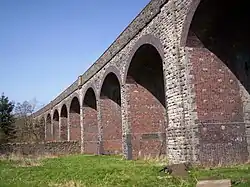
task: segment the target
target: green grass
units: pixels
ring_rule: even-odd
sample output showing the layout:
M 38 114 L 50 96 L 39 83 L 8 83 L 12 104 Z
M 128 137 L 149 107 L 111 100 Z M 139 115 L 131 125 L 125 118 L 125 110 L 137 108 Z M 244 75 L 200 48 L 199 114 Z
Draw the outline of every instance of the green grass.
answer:
M 200 170 L 196 169 L 191 172 L 189 178 L 185 180 L 167 176 L 165 173 L 159 173 L 161 167 L 153 162 L 139 161 L 130 161 L 124 160 L 119 157 L 101 156 L 81 156 L 70 156 L 54 158 L 38 159 L 4 159 L 0 160 L 0 187 L 12 187 L 16 186 L 21 187 L 37 186 L 42 187 L 53 186 L 64 187 L 77 186 L 97 187 L 118 186 L 137 186 L 141 187 L 164 186 L 172 187 L 175 186 L 186 187 L 190 186 L 191 187 L 195 186 L 196 179 L 216 178 L 215 179 L 229 178 L 233 180 L 234 186 L 243 187 L 250 187 L 250 165 L 224 168 L 219 168 L 211 170 Z

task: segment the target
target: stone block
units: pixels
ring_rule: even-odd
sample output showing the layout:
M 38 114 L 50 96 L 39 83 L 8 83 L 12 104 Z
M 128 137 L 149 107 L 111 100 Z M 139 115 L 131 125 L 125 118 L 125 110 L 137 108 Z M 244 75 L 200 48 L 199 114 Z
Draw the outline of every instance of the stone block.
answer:
M 210 180 L 198 181 L 197 185 L 195 186 L 198 187 L 231 187 L 231 180 L 226 179 L 224 180 Z

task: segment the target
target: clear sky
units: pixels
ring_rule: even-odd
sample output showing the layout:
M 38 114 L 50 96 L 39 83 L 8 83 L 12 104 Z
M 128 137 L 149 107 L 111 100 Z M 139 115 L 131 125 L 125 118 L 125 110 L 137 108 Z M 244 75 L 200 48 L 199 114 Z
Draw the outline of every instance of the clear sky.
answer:
M 124 1 L 120 0 L 0 0 L 0 93 L 4 92 L 9 99 L 18 102 L 29 101 L 35 98 L 39 103 L 38 105 L 46 104 L 52 100 L 77 79 L 78 75 L 83 74 L 109 46 L 147 4 L 151 0 L 128 0 Z

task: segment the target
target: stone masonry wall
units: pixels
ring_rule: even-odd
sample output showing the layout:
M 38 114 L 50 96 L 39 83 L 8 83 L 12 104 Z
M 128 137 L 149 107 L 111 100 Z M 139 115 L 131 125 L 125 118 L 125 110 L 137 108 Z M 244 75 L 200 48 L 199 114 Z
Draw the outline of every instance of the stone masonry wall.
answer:
M 4 144 L 0 144 L 0 155 L 4 155 L 13 154 L 41 156 L 46 155 L 60 155 L 75 154 L 80 153 L 80 143 L 76 141 L 60 141 L 56 142 L 49 142 L 29 143 L 16 143 Z
M 242 100 L 243 110 L 243 114 L 246 131 L 247 146 L 248 154 L 248 161 L 250 157 L 250 95 L 249 93 L 240 82 L 239 82 L 241 98 Z
M 245 74 L 248 73 L 248 75 L 250 71 L 249 68 L 247 73 L 245 69 L 245 68 L 242 67 L 243 64 L 238 63 L 236 67 L 237 68 L 239 73 L 238 76 L 242 76 L 240 78 L 240 80 L 244 81 L 244 86 L 239 80 L 238 82 L 240 91 L 240 95 L 242 103 L 243 109 L 242 108 L 243 113 L 243 117 L 245 126 L 246 133 L 246 137 L 248 148 L 247 146 L 248 152 L 248 161 L 250 157 L 250 95 L 249 90 L 250 86 L 249 77 Z

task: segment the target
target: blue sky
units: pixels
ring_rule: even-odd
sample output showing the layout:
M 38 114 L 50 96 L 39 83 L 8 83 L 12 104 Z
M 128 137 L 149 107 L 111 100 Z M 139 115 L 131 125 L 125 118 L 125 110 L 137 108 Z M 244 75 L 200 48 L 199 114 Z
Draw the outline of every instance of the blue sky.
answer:
M 128 0 L 124 1 L 118 0 L 38 0 L 0 0 L 0 93 L 4 92 L 9 99 L 18 102 L 29 101 L 35 98 L 39 103 L 37 105 L 46 104 L 52 100 L 71 84 L 79 75 L 84 73 L 118 36 L 125 28 L 147 4 L 151 0 Z

